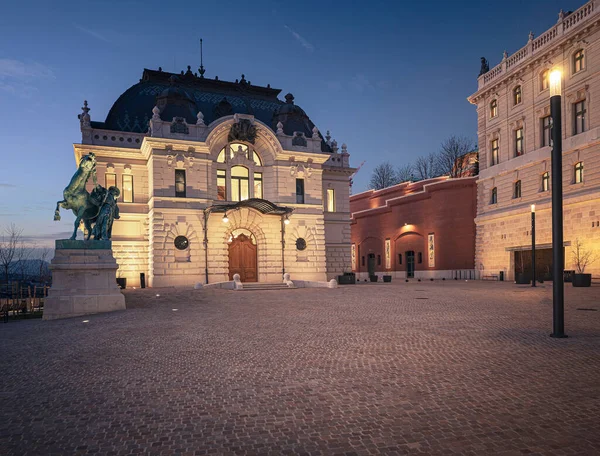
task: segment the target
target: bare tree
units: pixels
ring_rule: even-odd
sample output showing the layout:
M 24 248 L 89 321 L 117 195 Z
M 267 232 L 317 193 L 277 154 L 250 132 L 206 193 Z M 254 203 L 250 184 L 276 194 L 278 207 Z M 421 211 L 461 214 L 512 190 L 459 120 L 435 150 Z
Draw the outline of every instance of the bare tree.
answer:
M 39 254 L 40 261 L 39 268 L 39 282 L 45 282 L 47 274 L 47 266 L 46 261 L 50 254 L 50 248 L 46 247 L 40 249 Z
M 30 274 L 31 265 L 29 261 L 28 261 L 32 254 L 34 249 L 35 249 L 35 245 L 31 245 L 26 244 L 22 239 L 16 247 L 15 256 L 16 261 L 15 262 L 16 267 L 19 272 L 21 281 L 25 281 L 25 276 Z
M 3 268 L 6 282 L 8 285 L 9 277 L 10 266 L 14 258 L 21 241 L 21 234 L 23 230 L 19 228 L 12 222 L 9 226 L 5 227 L 0 236 L 0 264 Z
M 433 152 L 426 156 L 420 156 L 416 159 L 414 167 L 415 172 L 418 178 L 422 180 L 431 178 L 439 175 L 437 167 L 438 167 L 438 156 Z
M 396 170 L 396 175 L 398 183 L 409 181 L 414 179 L 414 168 L 412 164 L 406 164 L 398 167 L 397 172 Z
M 467 154 L 475 149 L 475 142 L 466 137 L 454 135 L 442 142 L 440 151 L 437 158 L 437 165 L 439 174 L 442 175 L 448 174 L 451 178 L 461 177 L 466 173 L 473 164 L 471 158 Z
M 574 261 L 576 268 L 578 274 L 583 274 L 587 266 L 595 261 L 595 257 L 593 251 L 588 249 L 584 247 L 583 243 L 577 238 L 573 246 L 572 251 L 574 257 Z
M 398 181 L 393 165 L 389 162 L 385 162 L 381 164 L 376 166 L 371 176 L 370 183 L 370 188 L 377 190 L 379 190 L 396 184 Z

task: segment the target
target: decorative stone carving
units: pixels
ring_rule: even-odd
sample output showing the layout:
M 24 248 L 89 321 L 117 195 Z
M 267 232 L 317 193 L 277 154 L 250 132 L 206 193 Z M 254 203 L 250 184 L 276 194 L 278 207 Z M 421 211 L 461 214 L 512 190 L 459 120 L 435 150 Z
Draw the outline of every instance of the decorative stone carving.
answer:
M 172 123 L 170 127 L 170 133 L 183 134 L 189 134 L 189 129 L 183 117 L 174 117 Z
M 528 41 L 533 41 L 534 37 L 534 35 L 532 31 L 530 31 L 528 37 Z
M 307 141 L 302 132 L 295 132 L 295 134 L 292 140 L 292 145 L 295 146 L 307 147 Z
M 347 149 L 347 145 L 344 143 L 343 142 L 341 149 L 342 147 L 342 154 L 346 154 L 346 155 L 348 154 Z
M 228 142 L 236 141 L 243 141 L 247 142 L 254 143 L 257 135 L 257 131 L 255 126 L 251 122 L 249 119 L 241 119 L 237 122 L 232 125 L 228 135 Z
M 330 145 L 332 149 L 333 153 L 337 153 L 338 149 L 339 149 L 336 140 L 333 140 Z
M 276 134 L 279 135 L 283 135 L 284 133 L 283 128 L 283 124 L 280 120 L 277 124 L 277 129 Z
M 325 138 L 326 144 L 330 145 L 331 137 L 330 132 L 331 131 L 327 130 Z
M 319 132 L 318 128 L 315 125 L 312 130 L 312 139 L 314 140 L 318 140 L 320 139 Z
M 197 120 L 196 125 L 203 126 L 205 126 L 204 116 L 202 112 L 200 110 L 197 115 Z
M 157 105 L 152 110 L 153 115 L 151 120 L 154 121 L 160 121 L 160 110 Z
M 480 76 L 488 72 L 489 70 L 489 64 L 485 57 L 481 57 L 481 67 L 479 75 Z
M 87 100 L 84 100 L 84 106 L 80 109 L 82 109 L 82 113 L 78 116 L 79 120 L 80 120 L 81 128 L 91 128 L 91 119 L 89 114 L 90 108 L 89 109 Z

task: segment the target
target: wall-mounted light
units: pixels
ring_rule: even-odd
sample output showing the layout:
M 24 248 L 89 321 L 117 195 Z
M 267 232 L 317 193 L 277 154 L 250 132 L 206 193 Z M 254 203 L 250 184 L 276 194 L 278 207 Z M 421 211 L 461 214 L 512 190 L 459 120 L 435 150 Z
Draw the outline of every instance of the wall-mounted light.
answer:
M 531 212 L 534 213 L 535 213 L 535 204 L 532 204 L 531 207 Z
M 228 223 L 229 220 L 226 213 L 225 213 L 222 219 L 222 220 L 224 223 Z
M 408 226 L 408 222 L 407 224 L 405 221 L 404 226 Z
M 284 218 L 284 223 L 285 225 L 289 225 L 290 221 L 288 216 L 286 214 L 285 220 Z

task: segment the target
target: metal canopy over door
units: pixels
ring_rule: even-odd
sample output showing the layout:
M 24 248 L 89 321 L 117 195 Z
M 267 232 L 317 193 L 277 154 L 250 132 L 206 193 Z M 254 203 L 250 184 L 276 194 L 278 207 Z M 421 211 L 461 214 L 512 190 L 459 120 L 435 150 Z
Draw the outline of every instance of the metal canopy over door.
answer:
M 249 237 L 243 234 L 241 234 L 232 240 L 229 246 L 229 279 L 233 280 L 233 274 L 239 274 L 242 282 L 257 282 L 257 254 L 256 245 L 254 245 Z
M 406 260 L 406 277 L 409 278 L 414 278 L 415 262 L 415 252 L 413 251 L 407 251 L 405 252 Z

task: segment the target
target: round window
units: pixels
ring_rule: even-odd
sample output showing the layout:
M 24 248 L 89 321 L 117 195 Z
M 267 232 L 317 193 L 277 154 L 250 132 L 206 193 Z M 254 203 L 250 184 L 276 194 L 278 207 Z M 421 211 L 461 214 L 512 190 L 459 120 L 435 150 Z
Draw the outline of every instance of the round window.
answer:
M 307 245 L 306 241 L 302 238 L 298 238 L 296 241 L 296 249 L 302 251 L 306 249 Z
M 180 250 L 184 250 L 188 248 L 189 244 L 189 243 L 188 239 L 184 236 L 180 235 L 175 238 L 174 243 L 175 247 Z

